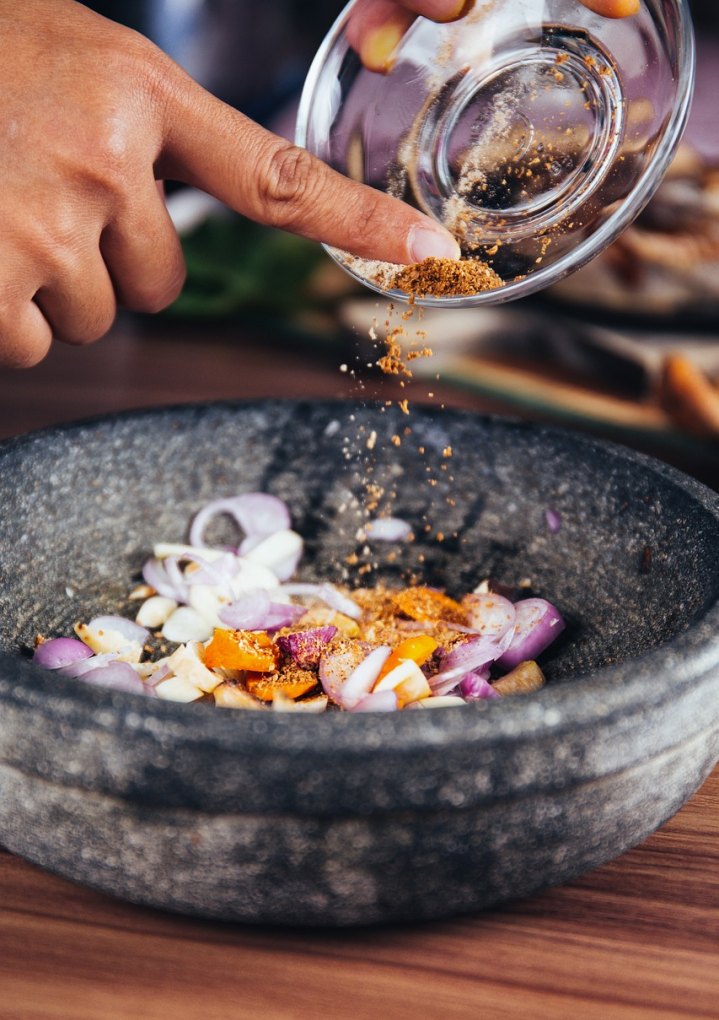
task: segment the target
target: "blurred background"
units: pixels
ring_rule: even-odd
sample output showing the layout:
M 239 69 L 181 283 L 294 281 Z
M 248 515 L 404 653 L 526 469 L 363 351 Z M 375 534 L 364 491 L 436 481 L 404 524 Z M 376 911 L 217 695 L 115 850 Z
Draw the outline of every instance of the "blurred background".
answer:
M 707 443 L 708 457 L 719 438 L 719 138 L 714 106 L 719 78 L 719 15 L 715 0 L 691 0 L 698 33 L 698 82 L 689 128 L 669 175 L 646 211 L 614 246 L 584 269 L 543 294 L 501 309 L 445 311 L 425 316 L 436 357 L 413 363 L 449 385 L 501 402 L 501 407 L 584 427 L 599 426 L 605 434 L 642 439 L 661 434 L 663 443 Z M 174 191 L 170 196 L 173 215 L 182 233 L 189 277 L 182 296 L 164 316 L 179 323 L 251 323 L 266 330 L 268 344 L 303 344 L 305 351 L 367 362 L 367 331 L 378 310 L 377 298 L 357 285 L 325 256 L 320 246 L 248 223 L 192 192 Z M 90 6 L 147 34 L 214 93 L 279 133 L 292 138 L 298 98 L 312 55 L 343 5 L 339 0 L 280 0 L 258 5 L 239 0 L 96 0 Z

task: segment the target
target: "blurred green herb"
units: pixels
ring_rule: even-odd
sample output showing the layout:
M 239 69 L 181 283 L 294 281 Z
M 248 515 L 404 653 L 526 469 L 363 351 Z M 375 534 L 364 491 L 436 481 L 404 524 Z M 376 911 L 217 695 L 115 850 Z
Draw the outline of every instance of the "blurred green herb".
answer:
M 308 304 L 307 285 L 319 263 L 326 258 L 319 245 L 287 233 L 260 226 L 239 216 L 209 218 L 182 240 L 187 269 L 187 280 L 181 295 L 168 310 L 169 314 L 185 317 L 224 317 L 246 312 L 270 312 L 275 316 L 285 316 Z

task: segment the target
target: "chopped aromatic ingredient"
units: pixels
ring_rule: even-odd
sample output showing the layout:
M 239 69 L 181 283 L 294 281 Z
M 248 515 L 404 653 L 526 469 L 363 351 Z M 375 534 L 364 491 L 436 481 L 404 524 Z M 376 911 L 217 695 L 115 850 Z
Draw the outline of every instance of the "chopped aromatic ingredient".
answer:
M 38 638 L 33 659 L 38 665 L 97 686 L 185 703 L 205 700 L 223 708 L 311 712 L 341 709 L 354 712 L 388 711 L 457 705 L 535 691 L 545 683 L 535 659 L 565 627 L 558 610 L 544 599 L 530 598 L 514 602 L 489 590 L 484 581 L 457 601 L 436 588 L 417 585 L 395 590 L 379 586 L 348 591 L 329 583 L 290 581 L 302 554 L 302 538 L 292 530 L 289 510 L 277 497 L 251 493 L 210 503 L 199 511 L 190 528 L 191 545 L 159 543 L 143 570 L 145 582 L 136 621 L 109 614 L 75 626 L 76 637 Z M 413 537 L 409 523 L 397 518 L 378 518 L 365 524 L 366 541 L 403 542 Z M 229 515 L 244 533 L 237 548 L 206 546 L 205 534 L 219 514 Z M 152 658 L 161 638 L 175 645 L 167 654 Z M 176 641 L 168 637 L 168 624 L 175 620 Z

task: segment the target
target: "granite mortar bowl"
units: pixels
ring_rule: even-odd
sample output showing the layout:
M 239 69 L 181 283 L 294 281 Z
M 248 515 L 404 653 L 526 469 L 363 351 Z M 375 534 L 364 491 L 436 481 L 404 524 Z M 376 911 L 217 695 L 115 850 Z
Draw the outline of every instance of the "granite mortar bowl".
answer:
M 9 849 L 63 876 L 135 901 L 186 913 L 246 922 L 331 926 L 425 918 L 470 911 L 571 878 L 636 844 L 675 812 L 701 783 L 719 757 L 719 496 L 658 462 L 626 450 L 559 431 L 456 413 L 320 403 L 263 402 L 196 406 L 127 414 L 29 435 L 0 446 L 0 839 Z M 128 610 L 127 593 L 155 539 L 183 540 L 191 514 L 212 497 L 253 490 L 271 491 L 290 503 L 296 528 L 308 538 L 303 576 L 337 578 L 346 555 L 355 550 L 364 461 L 378 483 L 396 491 L 393 511 L 416 524 L 417 537 L 392 563 L 385 548 L 375 575 L 391 583 L 418 566 L 426 580 L 460 594 L 489 574 L 510 585 L 530 578 L 533 592 L 556 601 L 569 621 L 565 636 L 543 659 L 549 685 L 536 695 L 456 708 L 385 715 L 246 713 L 110 693 L 37 669 L 28 659 L 35 634 L 68 633 L 73 622 L 101 611 Z M 561 513 L 562 530 L 551 535 L 544 520 L 549 505 Z M 389 440 L 406 426 L 412 430 L 398 449 Z M 365 445 L 373 429 L 378 437 L 371 455 Z

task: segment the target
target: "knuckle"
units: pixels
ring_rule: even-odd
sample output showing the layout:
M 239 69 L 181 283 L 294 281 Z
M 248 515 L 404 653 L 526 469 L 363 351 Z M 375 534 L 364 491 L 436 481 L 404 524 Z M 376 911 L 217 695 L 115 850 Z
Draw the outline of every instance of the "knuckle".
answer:
M 265 165 L 259 181 L 260 199 L 265 221 L 279 227 L 290 227 L 295 223 L 314 196 L 316 174 L 314 160 L 306 150 L 288 143 L 275 147 Z
M 121 207 L 128 203 L 133 190 L 132 183 L 137 173 L 138 161 L 137 155 L 138 141 L 131 128 L 131 124 L 120 118 L 106 120 L 96 126 L 93 132 L 90 149 L 83 160 L 79 172 L 88 193 L 106 197 L 112 207 Z
M 32 254 L 33 261 L 43 274 L 52 278 L 82 275 L 81 265 L 94 237 L 91 226 L 68 204 L 58 203 L 45 208 L 43 217 L 38 215 L 28 224 L 23 242 L 26 250 Z

